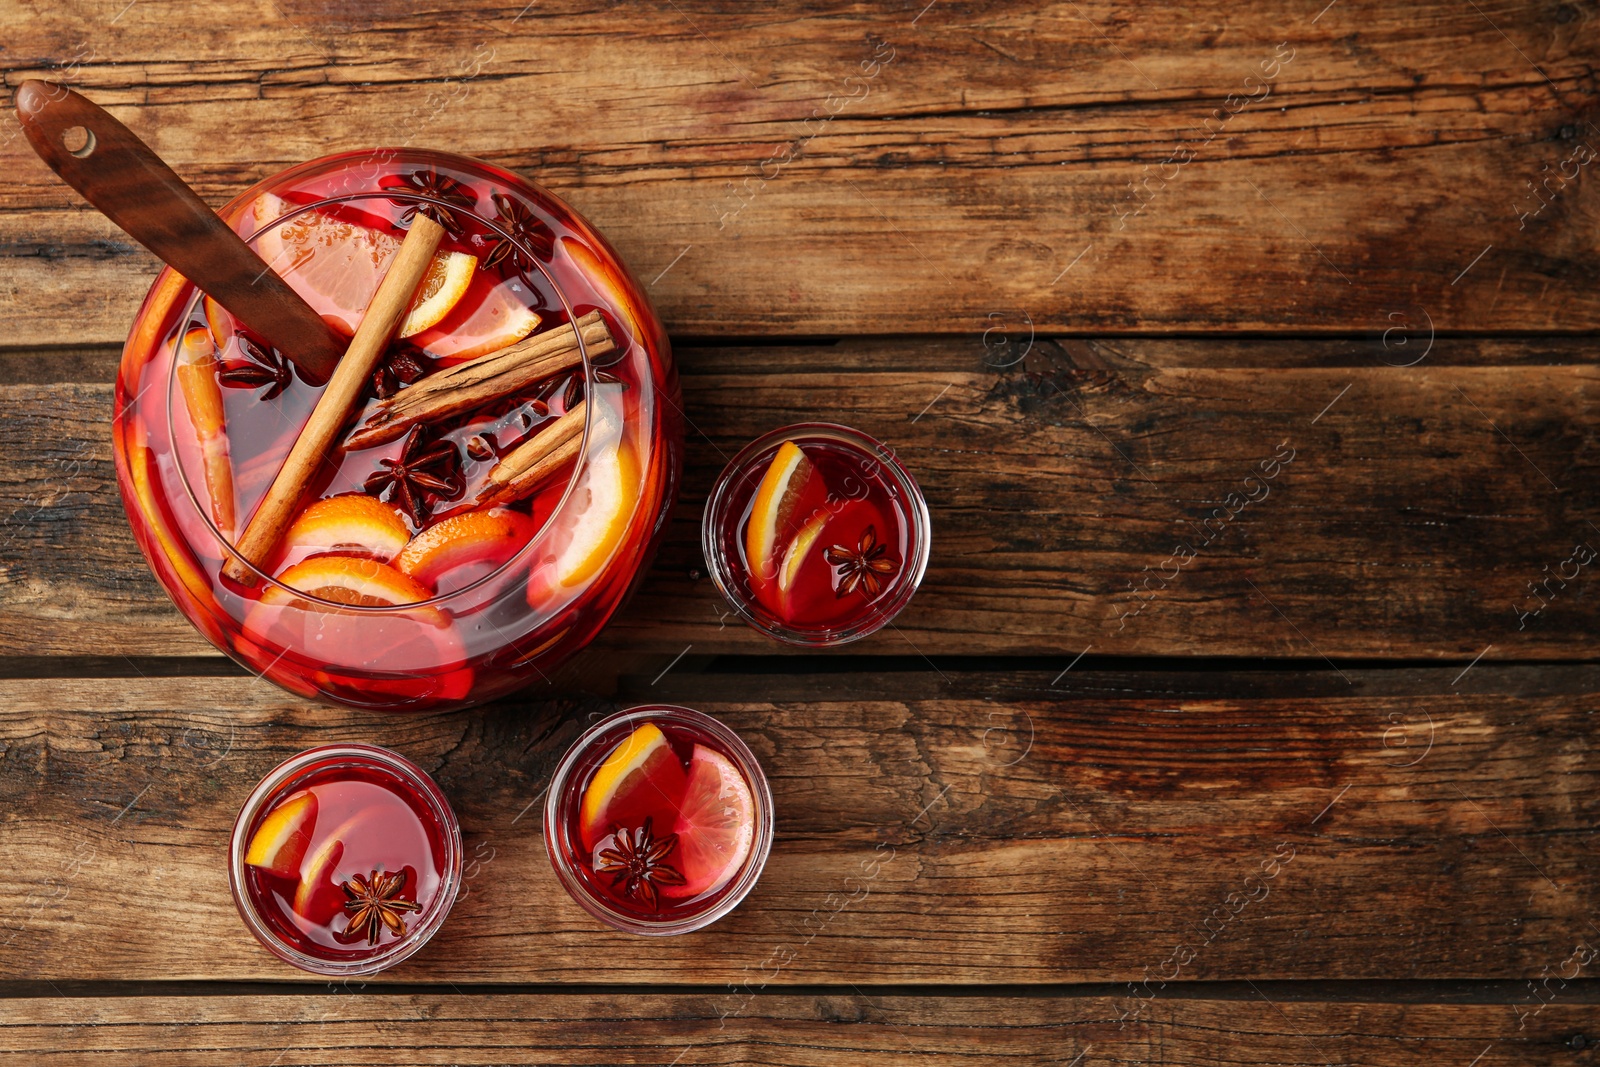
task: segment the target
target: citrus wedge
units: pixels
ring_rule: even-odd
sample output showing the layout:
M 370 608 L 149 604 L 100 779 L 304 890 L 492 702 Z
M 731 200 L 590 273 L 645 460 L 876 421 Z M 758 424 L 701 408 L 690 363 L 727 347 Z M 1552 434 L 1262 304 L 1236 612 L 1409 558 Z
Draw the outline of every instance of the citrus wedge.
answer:
M 683 795 L 686 779 L 681 761 L 660 729 L 651 722 L 637 727 L 613 749 L 586 787 L 579 813 L 580 836 L 586 849 L 592 851 L 600 841 L 619 827 L 635 829 L 653 812 L 672 808 Z
M 754 800 L 744 777 L 729 759 L 713 749 L 697 744 L 693 749 L 678 818 L 673 830 L 678 836 L 677 863 L 685 880 L 683 885 L 663 885 L 663 895 L 674 898 L 691 898 L 719 891 L 734 877 L 751 853 L 755 829 Z
M 320 599 L 348 605 L 365 607 L 401 605 L 430 599 L 430 591 L 406 575 L 385 564 L 369 558 L 346 556 L 320 556 L 291 566 L 277 577 L 278 581 L 291 588 Z M 260 602 L 268 606 L 295 602 L 294 595 L 277 585 L 265 589 Z
M 527 284 L 513 279 L 494 284 L 487 272 L 478 272 L 464 298 L 445 316 L 435 324 L 410 336 L 410 340 L 433 358 L 449 361 L 460 361 L 495 352 L 527 337 L 541 322 L 541 316 L 528 305 L 534 295 Z
M 825 500 L 825 491 L 814 466 L 799 447 L 791 441 L 786 441 L 777 450 L 755 494 L 746 533 L 746 558 L 752 578 L 770 583 L 777 576 L 783 549 L 797 533 L 798 529 Z
M 462 513 L 439 521 L 420 533 L 405 546 L 395 561 L 395 568 L 431 589 L 440 589 L 442 576 L 450 575 L 453 587 L 458 588 L 491 572 L 515 555 L 537 533 L 537 526 L 530 518 L 515 511 L 496 509 Z
M 830 512 L 822 511 L 812 516 L 793 538 L 786 550 L 778 578 L 780 597 L 786 599 L 794 588 L 802 565 L 806 562 L 820 535 L 831 517 Z
M 633 450 L 623 438 L 621 419 L 615 409 L 603 401 L 596 403 L 586 462 L 573 491 L 556 517 L 550 540 L 554 554 L 552 573 L 540 577 L 554 583 L 554 587 L 530 582 L 530 595 L 580 586 L 592 579 L 610 559 L 629 528 L 641 487 L 641 477 Z
M 176 349 L 175 371 L 202 456 L 207 493 L 214 522 L 225 537 L 232 536 L 235 519 L 234 489 L 228 439 L 225 432 L 224 403 L 217 374 L 219 367 L 212 335 L 208 330 L 196 327 L 185 331 Z
M 127 462 L 135 500 L 154 544 L 146 547 L 147 556 L 159 575 L 161 571 L 160 560 L 164 561 L 192 603 L 181 603 L 181 592 L 168 581 L 163 582 L 194 624 L 219 648 L 227 648 L 227 640 L 215 621 L 221 613 L 208 580 L 198 568 L 187 547 L 175 534 L 158 497 L 160 472 L 157 457 L 148 445 L 143 423 L 130 419 L 126 433 Z
M 347 336 L 352 336 L 403 238 L 313 209 L 266 229 L 257 239 L 257 253 L 332 326 Z M 461 252 L 437 252 L 399 333 L 408 336 L 440 322 L 466 293 L 476 267 L 476 257 Z M 263 193 L 254 206 L 256 220 L 280 219 L 295 207 L 270 193 Z
M 341 911 L 345 895 L 333 879 L 333 873 L 343 855 L 344 843 L 332 838 L 316 855 L 307 873 L 298 884 L 292 906 L 297 916 L 319 926 L 327 924 Z
M 399 337 L 409 337 L 437 324 L 461 301 L 474 277 L 478 258 L 467 254 L 455 252 L 444 252 L 436 255 L 398 332 Z
M 325 925 L 343 910 L 343 903 L 346 897 L 335 878 L 335 873 L 345 850 L 344 837 L 355 827 L 358 817 L 352 817 L 329 836 L 302 867 L 292 906 L 294 914 L 316 925 Z
M 317 796 L 308 791 L 301 791 L 284 800 L 265 818 L 252 836 L 246 852 L 245 863 L 283 878 L 293 879 L 298 877 L 301 864 L 310 845 L 318 808 Z
M 283 542 L 286 550 L 368 555 L 381 562 L 391 561 L 406 545 L 411 532 L 396 508 L 363 493 L 347 493 L 317 501 L 306 508 L 293 522 L 286 533 Z
M 225 350 L 237 331 L 236 320 L 211 297 L 207 294 L 202 301 L 204 316 L 218 351 Z

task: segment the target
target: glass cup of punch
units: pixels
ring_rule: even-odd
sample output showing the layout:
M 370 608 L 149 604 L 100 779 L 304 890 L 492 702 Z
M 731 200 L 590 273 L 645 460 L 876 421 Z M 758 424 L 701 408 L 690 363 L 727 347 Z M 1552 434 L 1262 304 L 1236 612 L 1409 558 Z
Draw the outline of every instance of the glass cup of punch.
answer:
M 891 622 L 914 596 L 926 569 L 931 545 L 931 519 L 921 489 L 890 448 L 858 430 L 829 423 L 804 423 L 777 429 L 754 440 L 729 462 L 715 482 L 702 519 L 702 547 L 710 576 L 729 603 L 750 626 L 779 641 L 809 648 L 833 647 L 870 635 Z

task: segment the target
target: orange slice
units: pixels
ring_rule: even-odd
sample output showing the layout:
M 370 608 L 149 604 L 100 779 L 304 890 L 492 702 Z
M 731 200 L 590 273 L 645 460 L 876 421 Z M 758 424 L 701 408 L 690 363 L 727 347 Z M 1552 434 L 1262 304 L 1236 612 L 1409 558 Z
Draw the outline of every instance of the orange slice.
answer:
M 301 863 L 310 845 L 318 808 L 317 797 L 309 791 L 301 791 L 289 797 L 271 811 L 252 836 L 246 853 L 245 864 L 263 869 L 280 877 L 291 879 L 298 877 Z
M 204 316 L 217 348 L 220 351 L 226 350 L 236 331 L 236 320 L 211 297 L 207 294 L 202 301 Z
M 264 231 L 257 240 L 258 255 L 335 328 L 347 336 L 352 336 L 403 238 L 311 209 Z M 464 295 L 476 266 L 476 257 L 460 252 L 437 252 L 402 328 L 401 337 L 438 323 Z M 263 193 L 254 206 L 256 220 L 279 219 L 294 209 L 292 205 L 270 193 Z
M 160 575 L 159 559 L 163 559 L 192 602 L 182 603 L 181 591 L 164 582 L 191 622 L 219 648 L 226 649 L 228 644 L 215 619 L 221 613 L 208 580 L 169 524 L 157 494 L 160 489 L 158 460 L 149 445 L 143 423 L 133 418 L 126 424 L 127 462 L 137 504 L 159 555 L 148 544 L 146 550 L 153 566 Z
M 476 272 L 477 258 L 464 253 L 447 252 L 436 255 L 406 317 L 399 328 L 398 337 L 410 337 L 440 322 L 463 298 Z
M 352 815 L 325 839 L 318 849 L 300 869 L 300 877 L 292 907 L 296 915 L 318 925 L 325 925 L 344 910 L 343 903 L 346 898 L 336 877 L 336 872 L 345 850 L 345 840 L 367 815 L 364 811 Z
M 277 577 L 278 581 L 291 588 L 318 598 L 342 604 L 365 607 L 402 605 L 430 599 L 430 591 L 406 575 L 385 564 L 372 559 L 348 556 L 320 556 L 291 566 Z M 271 586 L 262 594 L 261 603 L 271 605 L 293 603 L 296 597 L 279 586 Z
M 721 753 L 697 743 L 693 749 L 678 818 L 673 830 L 679 837 L 675 864 L 686 879 L 682 885 L 662 885 L 663 895 L 675 898 L 690 898 L 716 892 L 725 886 L 743 865 L 751 852 L 755 830 L 754 803 L 750 788 L 736 766 Z
M 333 878 L 334 871 L 344 852 L 344 842 L 331 837 L 315 855 L 297 887 L 292 906 L 296 915 L 316 925 L 326 925 L 341 911 L 345 896 Z
M 816 514 L 803 526 L 790 543 L 785 553 L 783 563 L 779 573 L 779 589 L 781 594 L 788 594 L 793 588 L 802 564 L 806 561 L 811 550 L 831 517 L 829 512 L 823 511 Z
M 617 336 L 618 348 L 627 349 L 634 338 L 660 337 L 659 329 L 647 329 L 637 313 L 648 308 L 646 298 L 615 260 L 607 261 L 592 245 L 571 233 L 561 237 L 559 247 L 563 253 L 572 259 L 599 297 L 609 305 L 609 309 L 624 319 L 624 333 L 632 336 Z
M 621 419 L 616 409 L 604 400 L 602 390 L 597 390 L 587 461 L 572 492 L 558 516 L 550 539 L 555 550 L 554 581 L 561 587 L 578 587 L 593 578 L 611 557 L 629 528 L 641 486 L 640 472 L 632 448 L 623 440 Z
M 579 812 L 579 831 L 586 849 L 592 851 L 601 840 L 618 828 L 635 829 L 654 812 L 675 807 L 683 794 L 686 778 L 681 761 L 660 729 L 652 723 L 643 723 L 613 749 L 586 787 Z
M 286 533 L 283 542 L 286 550 L 302 549 L 306 551 L 369 555 L 380 562 L 390 562 L 406 545 L 411 533 L 397 508 L 362 493 L 347 493 L 317 501 L 305 509 L 294 521 Z
M 225 432 L 224 403 L 218 378 L 219 365 L 212 336 L 208 330 L 196 327 L 186 331 L 177 345 L 175 370 L 191 423 L 201 450 L 206 487 L 213 519 L 220 532 L 226 537 L 232 536 L 235 519 L 234 487 L 228 439 Z
M 806 521 L 813 510 L 822 503 L 825 493 L 814 466 L 799 447 L 791 441 L 785 441 L 776 452 L 756 492 L 746 532 L 747 564 L 753 578 L 762 581 L 770 581 L 777 576 L 781 549 L 795 536 L 799 523 Z
M 431 588 L 439 589 L 441 577 L 460 568 L 471 567 L 470 574 L 451 576 L 462 579 L 452 583 L 457 588 L 489 573 L 514 556 L 537 533 L 537 526 L 529 517 L 513 511 L 497 509 L 462 513 L 439 521 L 420 533 L 405 546 L 394 563 L 396 569 Z
M 478 272 L 463 299 L 437 323 L 410 336 L 410 340 L 430 356 L 443 360 L 460 361 L 495 352 L 527 337 L 541 322 L 541 316 L 527 305 L 534 295 L 526 283 L 513 279 L 496 284 L 488 272 Z

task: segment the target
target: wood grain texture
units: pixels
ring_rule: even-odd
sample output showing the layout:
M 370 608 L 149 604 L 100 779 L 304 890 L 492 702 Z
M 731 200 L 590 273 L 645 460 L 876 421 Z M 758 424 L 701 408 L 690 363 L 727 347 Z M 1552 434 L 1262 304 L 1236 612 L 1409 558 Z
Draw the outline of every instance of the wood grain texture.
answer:
M 1097 1067 L 1159 1062 L 1170 1067 L 1295 1067 L 1341 1063 L 1393 1067 L 1404 1064 L 1563 1065 L 1586 1062 L 1577 1050 L 1591 1046 L 1594 1006 L 1586 997 L 1551 1003 L 1519 1029 L 1516 1002 L 1438 1005 L 1371 1002 L 1267 1001 L 1246 989 L 1229 997 L 1188 997 L 1162 1002 L 1155 1017 L 1118 1028 L 1118 1003 L 1104 996 L 877 996 L 864 992 L 760 997 L 739 1015 L 724 1017 L 724 1006 L 704 995 L 528 994 L 326 994 L 43 998 L 0 1002 L 1 1064 L 207 1065 L 223 1062 L 248 1067 L 311 1065 L 510 1065 L 555 1063 L 773 1065 L 803 1067 L 917 1062 L 938 1065 L 992 1063 Z
M 851 653 L 993 654 L 1126 655 L 1434 656 L 1563 659 L 1596 655 L 1595 565 L 1572 560 L 1579 545 L 1597 548 L 1595 374 L 1586 340 L 1488 341 L 1400 334 L 1355 341 L 1059 340 L 905 339 L 682 350 L 686 410 L 692 423 L 684 490 L 671 535 L 636 599 L 603 640 L 611 648 L 660 655 L 771 651 L 776 647 L 736 622 L 705 574 L 698 533 L 701 505 L 722 462 L 760 432 L 822 416 L 859 427 L 892 445 L 923 486 L 933 514 L 933 556 L 923 587 L 894 628 L 848 648 Z M 102 361 L 66 359 L 53 379 L 49 353 L 5 358 L 0 418 L 0 651 L 15 655 L 196 655 L 209 649 L 165 600 L 134 548 L 115 489 L 109 450 L 110 391 Z
M 144 137 L 215 205 L 278 168 L 330 151 L 401 141 L 474 153 L 545 183 L 598 223 L 647 282 L 671 330 L 708 334 L 982 332 L 991 312 L 1026 314 L 1045 330 L 1385 329 L 1392 311 L 1426 312 L 1441 329 L 1576 330 L 1600 324 L 1595 199 L 1588 190 L 1594 114 L 1596 19 L 1572 4 L 1316 3 L 1269 11 L 1214 0 L 1167 9 L 1111 3 L 788 4 L 755 12 L 725 0 L 621 12 L 578 3 L 485 5 L 232 0 L 177 14 L 169 0 L 146 0 L 125 11 L 17 4 L 0 13 L 8 85 L 36 75 L 72 81 Z M 0 310 L 14 344 L 62 340 L 120 340 L 154 268 L 151 258 L 81 204 L 12 136 L 0 146 Z
M 13 981 L 286 980 L 295 975 L 249 939 L 227 891 L 226 836 L 245 793 L 276 762 L 310 745 L 353 739 L 386 744 L 417 760 L 452 798 L 467 837 L 466 893 L 438 937 L 381 982 L 560 982 L 728 984 L 733 1004 L 758 988 L 810 983 L 907 984 L 1247 979 L 1534 977 L 1600 937 L 1587 923 L 1600 901 L 1591 867 L 1599 802 L 1591 727 L 1600 679 L 1594 667 L 1490 667 L 1438 670 L 1220 673 L 1079 671 L 948 675 L 922 667 L 829 675 L 643 675 L 622 685 L 618 702 L 665 701 L 696 706 L 722 718 L 746 737 L 770 776 L 778 819 L 777 842 L 761 882 L 741 907 L 704 934 L 644 940 L 608 931 L 580 911 L 555 883 L 539 831 L 541 794 L 553 765 L 587 719 L 613 706 L 601 700 L 528 700 L 457 715 L 393 718 L 310 707 L 250 678 L 9 679 L 0 720 L 0 978 Z

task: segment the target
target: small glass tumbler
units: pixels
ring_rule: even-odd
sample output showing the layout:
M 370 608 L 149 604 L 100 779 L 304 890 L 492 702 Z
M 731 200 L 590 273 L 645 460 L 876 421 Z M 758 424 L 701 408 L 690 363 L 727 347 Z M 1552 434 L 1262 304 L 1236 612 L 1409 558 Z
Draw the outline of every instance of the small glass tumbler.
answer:
M 271 954 L 307 972 L 332 977 L 368 976 L 397 964 L 419 950 L 441 926 L 454 903 L 462 881 L 463 847 L 458 820 L 444 795 L 426 772 L 404 757 L 380 746 L 340 744 L 313 748 L 284 761 L 261 780 L 243 804 L 231 834 L 229 876 L 234 901 L 247 928 Z M 399 933 L 379 915 L 371 915 L 371 939 L 354 926 L 361 914 L 352 901 L 351 886 L 380 889 L 391 905 L 387 914 L 402 927 Z M 245 861 L 253 848 L 263 852 L 252 865 Z
M 870 635 L 892 621 L 910 601 L 925 573 L 931 546 L 931 519 L 922 491 L 888 446 L 859 431 L 832 423 L 804 423 L 781 428 L 756 439 L 729 462 L 714 484 L 702 520 L 702 546 L 710 576 L 729 603 L 750 626 L 781 642 L 812 648 L 838 646 Z
M 544 835 L 551 862 L 560 883 L 584 910 L 615 929 L 642 935 L 673 935 L 699 930 L 732 911 L 755 886 L 767 860 L 774 832 L 773 802 L 767 780 L 754 755 L 737 734 L 716 719 L 691 709 L 668 705 L 648 705 L 613 714 L 592 725 L 571 746 L 556 769 L 545 797 Z

